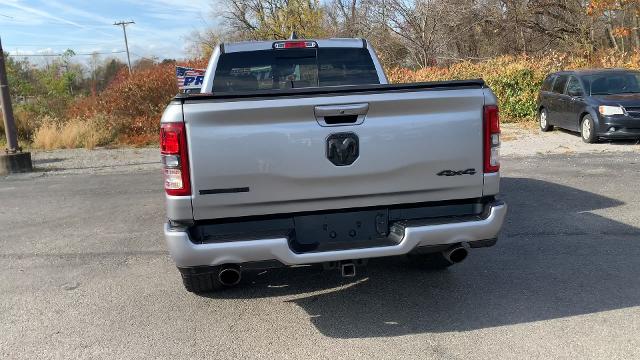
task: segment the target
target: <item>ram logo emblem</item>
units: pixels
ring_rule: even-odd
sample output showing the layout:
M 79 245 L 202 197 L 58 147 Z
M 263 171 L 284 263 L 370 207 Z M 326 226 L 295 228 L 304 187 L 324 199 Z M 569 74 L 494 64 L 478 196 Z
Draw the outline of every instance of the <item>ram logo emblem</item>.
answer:
M 336 133 L 331 135 L 327 138 L 326 153 L 327 158 L 336 166 L 347 166 L 353 164 L 359 155 L 359 140 L 357 135 L 353 133 Z

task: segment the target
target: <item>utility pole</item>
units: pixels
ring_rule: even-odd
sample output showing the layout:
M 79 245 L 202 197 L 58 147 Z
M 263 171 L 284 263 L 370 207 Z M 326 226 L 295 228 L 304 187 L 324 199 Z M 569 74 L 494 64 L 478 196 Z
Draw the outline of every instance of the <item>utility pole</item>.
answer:
M 131 66 L 129 50 L 128 45 L 126 30 L 126 25 L 132 24 L 136 24 L 135 23 L 132 19 L 132 21 L 124 21 L 116 22 L 112 25 L 121 26 L 122 26 L 123 31 L 124 35 L 125 44 L 127 56 L 128 66 L 130 75 L 132 71 Z
M 4 53 L 0 38 L 0 96 L 7 146 L 5 150 L 5 154 L 0 154 L 0 175 L 11 173 L 31 171 L 32 167 L 30 152 L 23 153 L 18 145 L 16 128 L 13 113 L 6 69 L 4 57 Z

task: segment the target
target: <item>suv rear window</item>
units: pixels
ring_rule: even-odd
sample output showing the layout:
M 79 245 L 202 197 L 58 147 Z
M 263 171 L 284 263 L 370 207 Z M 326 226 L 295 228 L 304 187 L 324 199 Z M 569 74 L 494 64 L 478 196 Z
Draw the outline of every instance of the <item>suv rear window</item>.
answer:
M 246 92 L 250 91 L 349 85 L 379 84 L 379 79 L 374 65 L 368 50 L 363 48 L 319 48 L 317 49 L 298 49 L 264 50 L 222 54 L 219 59 L 214 77 L 213 92 Z
M 556 75 L 548 75 L 543 82 L 541 89 L 543 91 L 551 91 L 552 89 L 553 84 L 554 80 L 556 77 Z
M 568 79 L 568 75 L 559 75 L 556 79 L 553 86 L 553 92 L 562 94 L 563 93 Z

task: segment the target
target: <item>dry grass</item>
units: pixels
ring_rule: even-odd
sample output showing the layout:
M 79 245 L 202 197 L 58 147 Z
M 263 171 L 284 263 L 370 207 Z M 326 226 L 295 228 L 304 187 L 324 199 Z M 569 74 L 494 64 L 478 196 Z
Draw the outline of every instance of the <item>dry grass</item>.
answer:
M 38 148 L 48 150 L 59 148 L 58 147 L 60 143 L 59 138 L 59 127 L 56 123 L 52 122 L 44 122 L 41 126 L 36 132 L 34 136 L 34 140 L 33 144 L 34 148 Z
M 113 141 L 113 135 L 104 125 L 104 119 L 73 119 L 65 123 L 61 123 L 55 119 L 51 118 L 43 119 L 42 125 L 37 130 L 34 135 L 33 148 L 48 150 L 63 148 L 83 148 L 92 149 L 98 146 L 105 145 Z
M 117 144 L 124 146 L 130 146 L 138 148 L 142 147 L 146 147 L 152 145 L 158 145 L 159 139 L 158 134 L 140 134 L 138 135 L 120 135 L 117 140 Z

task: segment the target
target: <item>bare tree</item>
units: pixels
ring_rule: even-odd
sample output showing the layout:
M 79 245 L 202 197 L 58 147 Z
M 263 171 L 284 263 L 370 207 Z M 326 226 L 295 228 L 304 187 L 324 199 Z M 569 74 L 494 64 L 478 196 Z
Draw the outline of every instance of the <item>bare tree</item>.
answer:
M 204 31 L 191 38 L 197 44 L 194 53 L 207 55 L 213 47 L 223 40 L 284 39 L 293 31 L 304 37 L 363 37 L 373 44 L 383 62 L 388 66 L 404 66 L 418 68 L 462 60 L 477 60 L 508 54 L 538 55 L 553 51 L 566 52 L 592 52 L 599 48 L 639 49 L 640 43 L 639 0 L 379 0 L 309 0 L 225 0 L 219 15 L 223 18 L 222 26 Z
M 294 31 L 304 37 L 319 37 L 323 35 L 325 30 L 323 26 L 324 14 L 323 9 L 320 5 L 319 0 L 231 0 L 226 2 L 227 8 L 222 15 L 226 21 L 226 25 L 240 37 L 253 40 L 266 39 L 285 39 Z

